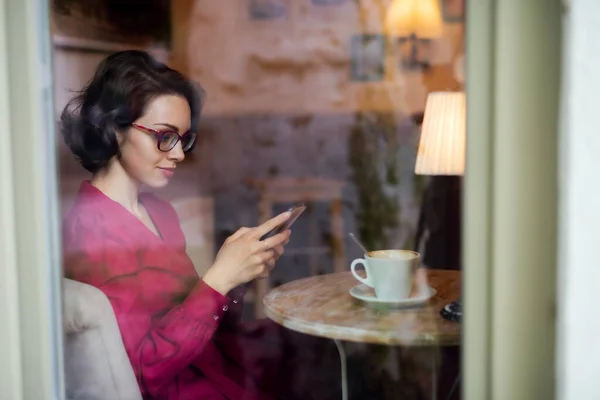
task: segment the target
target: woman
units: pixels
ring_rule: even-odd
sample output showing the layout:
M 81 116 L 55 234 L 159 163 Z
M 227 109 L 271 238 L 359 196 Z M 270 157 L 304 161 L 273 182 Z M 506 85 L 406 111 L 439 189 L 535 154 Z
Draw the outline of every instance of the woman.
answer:
M 165 186 L 176 170 L 177 165 L 194 146 L 202 103 L 201 90 L 177 72 L 156 61 L 143 51 L 125 51 L 111 55 L 101 63 L 89 84 L 62 112 L 62 132 L 67 144 L 80 162 L 93 176 L 91 180 L 83 182 L 74 206 L 65 219 L 63 236 L 66 276 L 98 287 L 107 295 L 116 314 L 124 344 L 144 398 L 177 400 L 196 399 L 232 399 L 313 398 L 305 392 L 289 390 L 290 374 L 301 374 L 302 368 L 274 348 L 297 349 L 301 346 L 322 346 L 306 337 L 291 334 L 269 323 L 255 324 L 251 330 L 238 324 L 245 283 L 268 276 L 290 235 L 288 230 L 261 242 L 263 235 L 289 217 L 286 212 L 254 228 L 241 228 L 225 241 L 214 262 L 201 280 L 185 252 L 185 241 L 175 212 L 171 205 L 150 194 L 139 192 L 142 186 L 157 188 Z M 303 382 L 315 383 L 307 377 Z

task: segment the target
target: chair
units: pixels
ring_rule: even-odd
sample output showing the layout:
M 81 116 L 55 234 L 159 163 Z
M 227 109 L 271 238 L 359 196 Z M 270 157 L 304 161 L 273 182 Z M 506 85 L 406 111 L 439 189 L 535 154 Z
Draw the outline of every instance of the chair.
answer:
M 70 400 L 141 400 L 142 398 L 134 372 L 124 347 L 115 315 L 111 305 L 104 293 L 92 286 L 65 278 L 63 282 L 63 299 L 64 303 L 63 316 L 65 370 L 66 398 Z

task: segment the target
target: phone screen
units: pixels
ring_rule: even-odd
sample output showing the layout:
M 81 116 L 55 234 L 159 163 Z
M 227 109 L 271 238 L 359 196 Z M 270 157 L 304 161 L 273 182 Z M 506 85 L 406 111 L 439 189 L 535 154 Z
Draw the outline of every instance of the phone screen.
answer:
M 279 225 L 263 236 L 260 240 L 263 240 L 273 236 L 290 228 L 297 218 L 303 213 L 307 206 L 303 204 L 298 204 L 291 207 L 288 211 L 290 211 L 291 215 L 289 219 L 283 223 Z

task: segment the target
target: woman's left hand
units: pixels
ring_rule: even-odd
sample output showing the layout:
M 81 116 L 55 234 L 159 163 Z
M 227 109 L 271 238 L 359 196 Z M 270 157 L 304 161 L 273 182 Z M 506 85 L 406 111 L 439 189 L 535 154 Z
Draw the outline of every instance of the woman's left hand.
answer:
M 266 263 L 268 267 L 266 271 L 258 276 L 258 278 L 267 278 L 270 273 L 275 266 L 276 265 L 276 261 L 283 255 L 284 251 L 284 246 L 289 242 L 289 238 L 281 245 L 277 246 L 273 248 L 274 252 L 274 257 L 269 260 Z

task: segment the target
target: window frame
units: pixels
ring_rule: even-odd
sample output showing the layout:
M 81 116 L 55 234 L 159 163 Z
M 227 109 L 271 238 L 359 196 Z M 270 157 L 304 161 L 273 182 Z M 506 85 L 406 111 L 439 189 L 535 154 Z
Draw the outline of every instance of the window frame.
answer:
M 467 2 L 466 34 L 467 62 L 467 163 L 464 183 L 464 295 L 463 398 L 468 400 L 512 398 L 554 398 L 556 270 L 557 152 L 558 121 L 544 116 L 558 114 L 561 46 L 560 1 L 537 2 L 477 0 Z M 0 319 L 5 323 L 0 332 L 0 385 L 9 399 L 64 399 L 63 355 L 61 316 L 61 267 L 56 150 L 54 123 L 49 7 L 48 0 L 0 0 L 0 85 L 8 89 L 0 91 L 0 134 L 5 145 L 0 148 L 0 222 Z
M 0 91 L 0 133 L 3 145 L 0 149 L 0 219 L 2 226 L 0 237 L 0 318 L 4 323 L 0 333 L 0 354 L 0 380 L 4 395 L 11 399 L 64 399 L 62 315 L 61 310 L 61 275 L 60 234 L 58 218 L 57 169 L 53 111 L 52 62 L 50 47 L 49 5 L 47 0 L 0 0 L 0 84 L 4 89 Z

